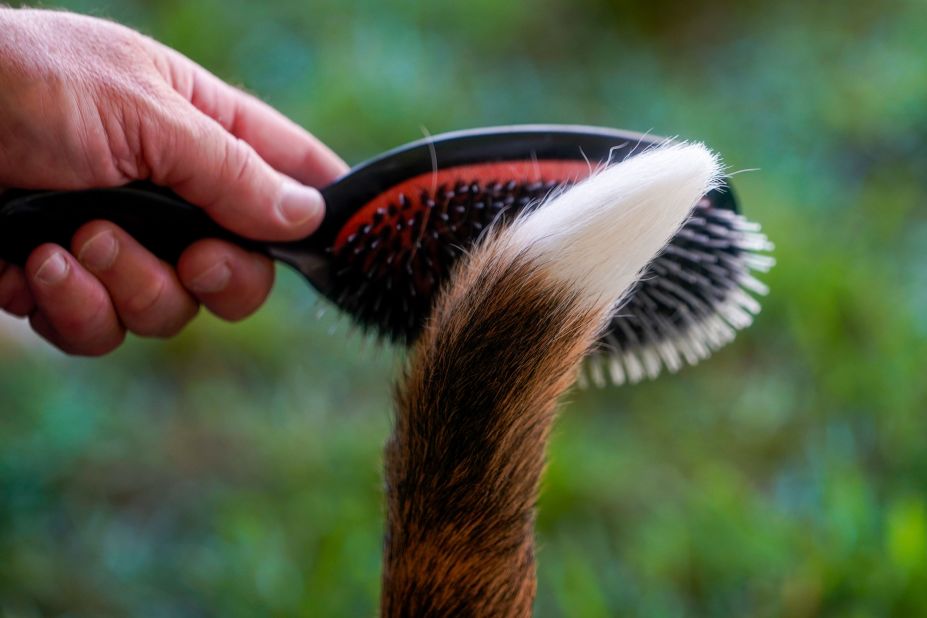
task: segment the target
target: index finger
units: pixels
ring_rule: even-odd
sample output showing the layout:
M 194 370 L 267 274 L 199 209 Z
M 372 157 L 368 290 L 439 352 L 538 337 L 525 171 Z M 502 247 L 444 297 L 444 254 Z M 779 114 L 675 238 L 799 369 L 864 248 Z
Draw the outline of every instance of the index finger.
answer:
M 280 172 L 302 183 L 317 187 L 325 186 L 344 174 L 348 168 L 344 161 L 318 139 L 263 101 L 228 84 L 176 51 L 153 41 L 169 66 L 165 75 L 174 89 L 201 111 L 215 120 L 230 133 L 251 145 L 261 158 Z

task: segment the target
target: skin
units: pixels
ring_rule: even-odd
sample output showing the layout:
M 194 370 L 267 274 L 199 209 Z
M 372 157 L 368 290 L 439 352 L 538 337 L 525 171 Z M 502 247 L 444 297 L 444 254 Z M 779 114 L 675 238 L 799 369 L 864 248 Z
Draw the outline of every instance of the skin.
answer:
M 321 142 L 259 100 L 221 81 L 182 55 L 128 28 L 103 20 L 60 12 L 0 8 L 0 187 L 71 189 L 117 186 L 144 178 L 169 188 L 206 211 L 216 222 L 239 234 L 261 240 L 289 240 L 308 236 L 318 227 L 325 210 L 318 190 L 345 172 L 348 166 Z M 68 248 L 46 243 L 33 251 L 23 270 L 0 260 L 0 309 L 17 316 L 28 316 L 34 331 L 68 354 L 103 355 L 119 346 L 128 331 L 144 337 L 171 337 L 195 316 L 201 304 L 223 319 L 240 320 L 262 305 L 273 285 L 274 271 L 270 259 L 211 238 L 187 248 L 175 267 L 159 260 L 114 224 L 96 220 L 79 229 Z

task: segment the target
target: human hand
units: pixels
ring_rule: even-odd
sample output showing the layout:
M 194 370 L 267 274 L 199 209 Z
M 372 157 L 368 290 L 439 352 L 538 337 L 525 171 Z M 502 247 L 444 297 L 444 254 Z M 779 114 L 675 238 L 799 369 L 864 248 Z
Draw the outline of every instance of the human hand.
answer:
M 130 29 L 103 20 L 60 12 L 0 8 L 0 187 L 71 189 L 118 186 L 143 178 L 173 189 L 229 230 L 260 240 L 288 240 L 308 236 L 319 226 L 325 205 L 315 186 L 323 186 L 342 174 L 348 167 L 321 142 L 259 100 L 227 84 L 178 53 Z M 249 315 L 265 301 L 273 282 L 273 266 L 269 258 L 214 239 L 201 240 L 184 251 L 175 268 L 156 258 L 116 225 L 96 220 L 77 230 L 69 250 L 50 243 L 34 249 L 23 269 L 0 262 L 0 309 L 29 319 L 34 331 L 67 353 L 100 356 L 121 344 L 127 330 L 142 336 L 165 337 L 174 335 L 195 315 L 201 303 L 222 319 L 237 320 Z

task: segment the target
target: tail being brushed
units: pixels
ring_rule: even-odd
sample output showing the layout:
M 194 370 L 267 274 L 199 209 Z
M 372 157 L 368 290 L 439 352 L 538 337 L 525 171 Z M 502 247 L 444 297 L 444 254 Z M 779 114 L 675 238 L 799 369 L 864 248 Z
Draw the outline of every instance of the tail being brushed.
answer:
M 559 397 L 573 382 L 582 359 L 641 272 L 681 226 L 697 201 L 718 183 L 718 159 L 701 144 L 676 144 L 653 149 L 610 167 L 552 199 L 504 229 L 492 232 L 457 268 L 441 297 L 396 389 L 396 427 L 386 450 L 387 524 L 381 605 L 383 616 L 530 616 L 535 590 L 533 526 L 535 505 L 546 445 Z

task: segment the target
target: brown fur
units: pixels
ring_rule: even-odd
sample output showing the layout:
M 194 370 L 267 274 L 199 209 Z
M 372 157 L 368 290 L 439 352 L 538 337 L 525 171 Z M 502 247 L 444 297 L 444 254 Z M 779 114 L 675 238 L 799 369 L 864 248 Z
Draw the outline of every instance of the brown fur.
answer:
M 458 268 L 415 349 L 396 393 L 396 428 L 386 450 L 386 469 L 388 516 L 381 604 L 383 617 L 462 616 L 497 617 L 530 616 L 536 588 L 533 531 L 535 506 L 546 446 L 559 396 L 572 384 L 581 359 L 595 339 L 609 311 L 580 296 L 568 283 L 554 280 L 542 267 L 506 251 L 500 243 L 491 241 Z

